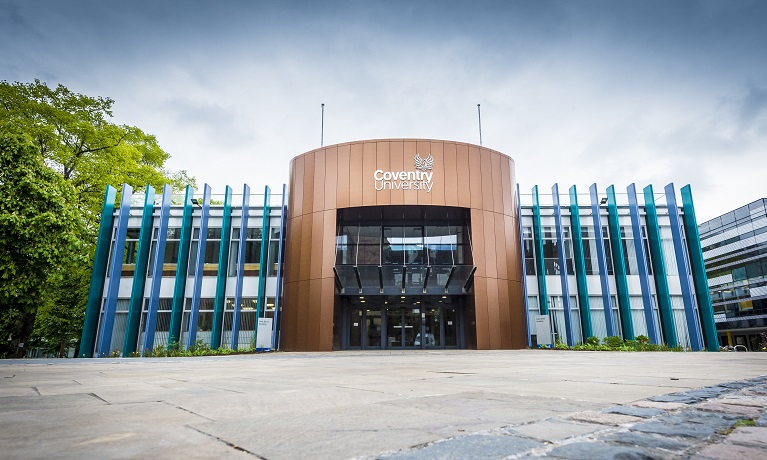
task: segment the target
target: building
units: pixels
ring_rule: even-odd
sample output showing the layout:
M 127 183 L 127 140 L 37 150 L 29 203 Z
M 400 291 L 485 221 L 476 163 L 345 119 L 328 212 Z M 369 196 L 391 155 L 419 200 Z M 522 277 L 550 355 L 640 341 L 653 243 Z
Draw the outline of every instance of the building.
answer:
M 732 346 L 743 346 L 750 350 L 758 350 L 765 338 L 759 336 L 767 331 L 767 199 L 760 199 L 701 224 L 699 228 L 703 254 L 705 262 L 717 331 L 720 343 Z
M 124 185 L 120 205 L 115 205 L 116 189 L 107 188 L 80 355 L 126 354 L 176 342 L 187 348 L 200 340 L 213 346 L 273 348 L 292 350 L 451 348 L 510 349 L 534 346 L 538 339 L 535 321 L 547 321 L 560 341 L 573 345 L 590 336 L 618 335 L 630 340 L 644 334 L 653 342 L 693 349 L 718 349 L 689 186 L 681 189 L 683 205 L 680 209 L 672 183 L 657 197 L 649 186 L 643 191 L 645 205 L 640 205 L 633 184 L 621 195 L 611 185 L 603 195 L 593 185 L 588 196 L 580 197 L 573 186 L 565 206 L 555 184 L 549 201 L 535 186 L 528 202 L 519 192 L 512 158 L 480 146 L 451 141 L 408 139 L 380 139 L 326 146 L 297 156 L 290 163 L 290 184 L 277 196 L 268 189 L 254 200 L 247 185 L 239 196 L 228 187 L 215 205 L 207 185 L 199 199 L 189 187 L 184 197 L 174 197 L 167 187 L 156 200 L 151 187 L 132 201 L 132 189 Z

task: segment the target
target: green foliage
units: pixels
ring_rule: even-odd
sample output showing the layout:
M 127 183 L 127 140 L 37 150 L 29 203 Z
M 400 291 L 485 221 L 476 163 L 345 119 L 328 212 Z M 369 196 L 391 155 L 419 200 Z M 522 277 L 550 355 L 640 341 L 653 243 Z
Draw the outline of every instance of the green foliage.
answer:
M 554 347 L 555 349 L 560 350 L 566 350 L 570 348 L 567 344 L 562 343 L 561 341 L 557 341 L 557 342 Z
M 618 336 L 609 336 L 605 338 L 603 342 L 605 346 L 609 349 L 613 349 L 614 350 L 619 348 L 623 346 L 624 342 L 622 338 Z
M 177 341 L 172 342 L 168 345 L 157 345 L 152 351 L 146 350 L 142 357 L 182 357 L 209 356 L 256 353 L 255 347 L 247 350 L 235 350 L 225 347 L 221 347 L 215 350 L 211 349 L 209 344 L 208 344 L 199 339 L 188 349 L 184 350 Z M 134 352 L 130 357 L 138 357 L 143 355 Z
M 159 190 L 167 182 L 178 190 L 195 181 L 183 171 L 171 172 L 164 168 L 169 155 L 161 149 L 155 137 L 135 127 L 111 123 L 113 99 L 87 96 L 73 92 L 62 85 L 50 89 L 45 83 L 36 80 L 30 83 L 0 81 L 0 133 L 3 137 L 0 194 L 3 198 L 0 215 L 0 356 L 9 356 L 17 343 L 31 341 L 51 353 L 64 353 L 67 347 L 76 346 L 81 330 L 104 190 L 108 184 L 118 187 L 125 182 L 138 191 L 149 185 Z
M 756 424 L 755 420 L 751 419 L 742 419 L 738 421 L 734 424 L 734 428 L 741 427 L 749 427 L 756 426 Z
M 644 336 L 638 336 L 636 340 L 629 340 L 624 342 L 619 336 L 606 337 L 601 345 L 600 340 L 596 337 L 592 336 L 587 338 L 585 343 L 578 344 L 570 348 L 559 343 L 554 347 L 557 349 L 570 349 L 580 351 L 623 351 L 627 352 L 638 351 L 685 351 L 679 346 L 671 348 L 666 345 L 658 345 L 650 343 L 648 339 Z
M 642 344 L 646 344 L 649 343 L 649 337 L 644 335 L 640 335 L 635 337 L 635 341 Z
M 79 204 L 91 227 L 95 226 L 101 207 L 104 189 L 110 184 L 117 186 L 125 182 L 139 190 L 146 185 L 151 185 L 158 189 L 165 183 L 171 183 L 177 190 L 195 182 L 183 171 L 172 173 L 163 168 L 170 155 L 161 149 L 155 137 L 135 127 L 110 123 L 114 101 L 110 98 L 85 96 L 71 91 L 62 85 L 50 89 L 45 83 L 35 79 L 34 83 L 0 82 L 0 124 L 30 137 L 47 164 L 75 187 Z
M 0 219 L 0 319 L 0 356 L 11 356 L 19 342 L 24 342 L 27 347 L 38 307 L 53 297 L 50 287 L 64 280 L 68 274 L 66 268 L 71 261 L 80 262 L 79 255 L 85 251 L 83 227 L 73 200 L 75 195 L 73 187 L 57 174 L 46 166 L 33 144 L 23 136 L 0 129 Z

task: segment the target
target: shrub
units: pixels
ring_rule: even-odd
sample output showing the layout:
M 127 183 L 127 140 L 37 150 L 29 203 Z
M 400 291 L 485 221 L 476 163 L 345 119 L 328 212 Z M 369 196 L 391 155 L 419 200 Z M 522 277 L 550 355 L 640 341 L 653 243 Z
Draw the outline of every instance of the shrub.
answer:
M 591 336 L 586 339 L 586 344 L 593 346 L 597 346 L 600 344 L 600 340 L 598 337 L 594 336 Z
M 609 336 L 604 339 L 604 345 L 610 350 L 616 350 L 620 347 L 624 346 L 624 342 L 622 338 L 618 336 Z

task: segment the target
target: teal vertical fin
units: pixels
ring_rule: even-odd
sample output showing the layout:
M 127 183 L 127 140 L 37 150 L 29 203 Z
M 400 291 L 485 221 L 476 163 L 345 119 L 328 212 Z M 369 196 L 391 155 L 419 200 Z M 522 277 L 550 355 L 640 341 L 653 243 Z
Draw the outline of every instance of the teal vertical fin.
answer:
M 542 230 L 540 205 L 537 185 L 532 188 L 533 208 L 533 219 L 534 241 L 536 252 L 535 256 L 537 281 L 538 281 L 538 291 L 540 315 L 549 315 L 548 303 L 548 299 L 545 276 L 545 268 L 543 254 L 543 249 Z
M 231 232 L 232 194 L 232 187 L 226 186 L 224 205 L 222 220 L 222 227 L 220 243 L 220 250 L 218 262 L 217 283 L 214 306 L 213 329 L 211 339 L 211 348 L 216 349 L 220 347 L 223 328 L 224 309 L 227 277 L 228 273 L 228 260 Z
M 682 220 L 685 229 L 688 251 L 699 308 L 706 346 L 709 351 L 719 351 L 719 344 L 713 314 L 712 304 L 701 246 L 698 228 L 690 185 L 689 184 L 681 188 L 682 199 L 684 215 Z
M 267 260 L 268 262 L 268 252 L 270 232 L 270 189 L 267 185 L 265 188 L 262 225 L 262 235 L 261 250 L 259 268 L 258 293 L 256 311 L 256 321 L 254 335 L 253 334 L 254 347 L 257 342 L 258 326 L 258 321 L 264 309 L 265 300 L 266 280 L 268 273 Z
M 573 240 L 574 258 L 581 323 L 583 332 L 583 340 L 593 335 L 592 325 L 590 313 L 590 308 L 589 297 L 586 278 L 585 261 L 583 246 L 582 228 L 581 228 L 576 186 L 574 185 L 569 189 L 572 236 Z
M 155 190 L 150 186 L 146 186 L 139 240 L 130 302 L 123 348 L 123 356 L 129 356 L 132 352 L 136 351 L 142 306 L 143 303 L 148 261 L 152 237 L 152 226 L 155 194 Z
M 624 340 L 634 340 L 634 333 L 627 279 L 625 264 L 625 256 L 622 245 L 622 236 L 620 230 L 617 202 L 614 186 L 612 185 L 607 188 L 608 208 L 608 220 L 610 232 L 610 241 L 613 254 L 613 259 L 615 278 L 618 297 L 619 308 L 621 313 L 621 323 Z
M 184 305 L 186 281 L 187 281 L 187 269 L 191 239 L 193 208 L 192 200 L 194 196 L 194 190 L 191 186 L 187 186 L 185 190 L 185 196 L 184 200 L 181 233 L 177 262 L 176 273 L 169 331 L 168 346 L 175 342 L 178 343 L 180 339 L 180 334 L 181 322 Z
M 83 328 L 78 355 L 80 357 L 92 357 L 95 344 L 96 331 L 104 286 L 110 246 L 112 237 L 112 226 L 116 193 L 116 189 L 110 185 L 107 185 L 105 192 L 93 266 Z
M 661 326 L 666 344 L 670 347 L 674 347 L 678 346 L 678 342 L 674 323 L 663 250 L 657 211 L 652 185 L 648 185 L 643 189 L 647 223 L 648 239 L 650 248 L 652 265 L 661 319 Z

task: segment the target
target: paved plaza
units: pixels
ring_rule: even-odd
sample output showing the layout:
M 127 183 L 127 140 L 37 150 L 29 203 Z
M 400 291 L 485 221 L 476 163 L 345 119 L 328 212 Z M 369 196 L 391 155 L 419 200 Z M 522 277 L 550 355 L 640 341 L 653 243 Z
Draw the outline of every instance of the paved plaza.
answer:
M 573 458 L 767 458 L 767 377 L 767 353 L 637 353 L 534 350 L 508 351 L 444 351 L 289 353 L 193 358 L 10 360 L 0 362 L 0 458 L 207 458 L 232 457 L 278 459 L 328 458 L 491 458 L 547 456 Z

